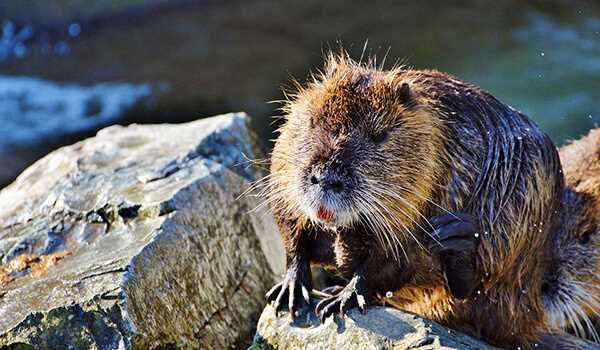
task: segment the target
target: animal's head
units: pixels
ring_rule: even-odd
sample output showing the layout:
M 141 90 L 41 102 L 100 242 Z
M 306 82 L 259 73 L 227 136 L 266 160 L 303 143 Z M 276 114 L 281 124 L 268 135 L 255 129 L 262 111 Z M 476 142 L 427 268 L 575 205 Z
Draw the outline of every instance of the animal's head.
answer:
M 285 119 L 273 153 L 272 182 L 276 183 L 281 197 L 293 211 L 299 210 L 313 222 L 330 226 L 347 226 L 359 222 L 380 230 L 405 230 L 411 227 L 432 190 L 440 145 L 440 131 L 437 120 L 428 108 L 428 101 L 419 82 L 420 74 L 400 68 L 384 71 L 371 63 L 361 64 L 343 55 L 329 57 L 324 72 L 314 76 L 312 81 L 291 94 L 284 108 Z

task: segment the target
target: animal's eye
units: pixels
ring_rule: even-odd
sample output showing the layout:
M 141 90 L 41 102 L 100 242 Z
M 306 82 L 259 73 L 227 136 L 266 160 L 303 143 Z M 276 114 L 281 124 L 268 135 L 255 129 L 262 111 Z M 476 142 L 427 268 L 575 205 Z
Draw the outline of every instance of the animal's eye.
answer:
M 383 143 L 388 140 L 389 135 L 389 131 L 385 130 L 379 132 L 374 134 L 372 138 L 373 142 L 376 143 L 380 144 Z
M 589 243 L 591 239 L 591 233 L 586 233 L 579 237 L 579 243 L 584 245 Z

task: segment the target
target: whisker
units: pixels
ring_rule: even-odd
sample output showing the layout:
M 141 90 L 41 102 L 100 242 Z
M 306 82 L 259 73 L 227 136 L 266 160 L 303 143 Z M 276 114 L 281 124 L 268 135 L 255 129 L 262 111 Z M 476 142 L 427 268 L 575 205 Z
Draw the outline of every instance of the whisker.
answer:
M 366 193 L 368 197 L 366 203 L 370 203 L 375 210 L 370 211 L 377 213 L 383 220 L 381 221 L 387 230 L 384 234 L 388 240 L 390 236 L 398 245 L 402 246 L 400 241 L 395 232 L 404 230 L 404 231 L 414 238 L 419 245 L 420 243 L 408 228 L 400 221 L 396 220 L 395 216 L 389 210 L 389 209 L 370 193 Z M 384 212 L 389 215 L 386 218 L 383 214 Z M 398 224 L 403 227 L 397 227 Z M 406 256 L 406 253 L 402 247 L 402 248 Z M 390 224 L 396 224 L 393 226 Z M 408 259 L 408 256 L 405 257 Z M 397 230 L 393 229 L 396 228 Z
M 358 191 L 361 198 L 359 202 L 360 206 L 364 208 L 362 217 L 370 223 L 373 230 L 379 238 L 378 238 L 384 248 L 387 245 L 392 253 L 394 259 L 399 261 L 398 247 L 399 246 L 408 262 L 408 256 L 402 244 L 395 235 L 391 235 L 396 244 L 393 244 L 388 233 L 393 231 L 389 226 L 388 221 L 383 217 L 383 213 L 377 208 L 370 205 L 375 202 L 369 198 L 371 196 L 367 193 L 362 191 Z M 373 219 L 368 215 L 373 215 Z M 384 220 L 379 220 L 380 216 Z
M 404 203 L 426 222 L 429 227 L 433 229 L 434 228 L 429 221 L 414 205 L 404 198 L 398 194 L 385 189 L 384 190 L 380 183 L 376 183 L 379 184 L 372 189 L 373 191 L 383 196 L 387 195 L 393 198 L 398 199 Z M 417 226 L 438 244 L 441 245 L 441 242 L 427 230 L 409 215 L 405 212 L 402 208 L 396 207 L 402 214 L 408 218 L 411 222 Z

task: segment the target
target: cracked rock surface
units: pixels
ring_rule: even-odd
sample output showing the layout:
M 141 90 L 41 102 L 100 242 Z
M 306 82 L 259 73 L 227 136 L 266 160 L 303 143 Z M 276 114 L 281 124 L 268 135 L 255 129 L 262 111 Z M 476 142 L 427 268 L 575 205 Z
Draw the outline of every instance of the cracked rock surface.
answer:
M 252 197 L 237 198 L 259 174 L 244 166 L 247 159 L 259 157 L 247 126 L 248 118 L 243 114 L 230 114 L 178 125 L 154 125 L 105 128 L 95 137 L 55 151 L 30 167 L 12 184 L 0 192 L 0 348 L 73 349 L 229 348 L 247 345 L 264 303 L 264 294 L 284 265 L 282 245 L 271 216 L 252 211 L 259 203 Z
M 314 313 L 304 313 L 300 319 L 292 321 L 289 315 L 276 317 L 273 306 L 268 305 L 264 310 L 259 321 L 254 343 L 250 350 L 291 349 L 343 349 L 347 350 L 418 349 L 423 350 L 446 349 L 457 349 L 466 350 L 471 349 L 492 350 L 496 348 L 458 332 L 450 330 L 432 321 L 427 320 L 410 313 L 391 308 L 379 307 L 371 307 L 367 313 L 363 314 L 356 309 L 351 309 L 345 319 L 329 317 L 322 325 Z

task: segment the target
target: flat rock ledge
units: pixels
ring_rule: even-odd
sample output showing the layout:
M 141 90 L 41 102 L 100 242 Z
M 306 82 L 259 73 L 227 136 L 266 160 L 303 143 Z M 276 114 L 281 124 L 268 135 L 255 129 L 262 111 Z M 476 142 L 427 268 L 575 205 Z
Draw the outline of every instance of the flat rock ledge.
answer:
M 105 128 L 95 137 L 55 151 L 28 168 L 15 182 L 0 192 L 0 349 L 151 349 L 194 348 L 217 349 L 245 347 L 250 344 L 256 322 L 264 305 L 264 295 L 284 265 L 281 240 L 270 215 L 252 210 L 259 204 L 256 198 L 240 196 L 259 174 L 247 167 L 247 159 L 259 157 L 245 114 L 238 113 L 220 116 L 180 125 L 153 125 Z
M 322 349 L 366 350 L 371 349 L 381 350 L 386 349 L 420 349 L 424 350 L 439 349 L 470 349 L 491 350 L 496 348 L 461 333 L 446 328 L 436 323 L 396 309 L 383 307 L 371 307 L 365 315 L 357 310 L 351 310 L 343 320 L 337 316 L 328 318 L 322 325 L 313 313 L 304 313 L 300 320 L 292 320 L 287 313 L 276 317 L 273 306 L 268 305 L 264 310 L 258 323 L 257 330 L 253 344 L 249 350 L 264 350 L 277 349 L 282 350 L 301 349 L 305 350 Z

